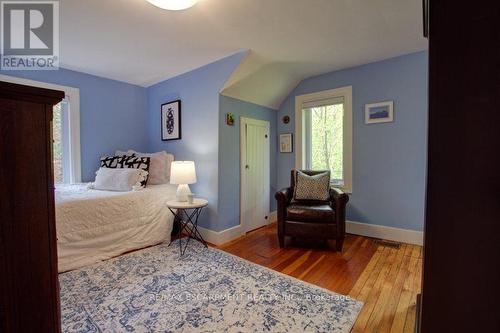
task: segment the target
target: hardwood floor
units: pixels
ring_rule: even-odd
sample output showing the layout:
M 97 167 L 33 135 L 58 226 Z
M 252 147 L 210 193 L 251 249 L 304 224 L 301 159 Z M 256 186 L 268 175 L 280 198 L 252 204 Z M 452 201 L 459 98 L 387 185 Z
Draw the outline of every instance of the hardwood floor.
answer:
M 252 232 L 241 238 L 218 247 L 223 250 L 253 262 L 330 290 L 353 297 L 364 302 L 364 306 L 351 332 L 414 332 L 416 305 L 416 296 L 420 291 L 422 264 L 422 248 L 416 245 L 382 242 L 376 239 L 353 235 L 347 235 L 342 253 L 335 252 L 324 244 L 307 244 L 303 247 L 299 244 L 291 244 L 283 250 L 279 248 L 276 232 L 276 225 L 274 224 Z

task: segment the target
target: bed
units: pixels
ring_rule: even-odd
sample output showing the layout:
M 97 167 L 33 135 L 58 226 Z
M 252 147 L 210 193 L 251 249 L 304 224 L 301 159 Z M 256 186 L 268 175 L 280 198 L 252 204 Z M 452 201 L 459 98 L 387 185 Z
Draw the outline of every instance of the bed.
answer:
M 160 185 L 151 185 L 141 191 L 120 192 L 102 191 L 90 189 L 87 184 L 75 184 L 73 185 L 57 185 L 55 190 L 56 208 L 56 223 L 58 250 L 58 260 L 59 272 L 75 269 L 117 256 L 126 252 L 169 241 L 174 217 L 166 207 L 166 202 L 175 198 L 176 186 L 168 184 Z

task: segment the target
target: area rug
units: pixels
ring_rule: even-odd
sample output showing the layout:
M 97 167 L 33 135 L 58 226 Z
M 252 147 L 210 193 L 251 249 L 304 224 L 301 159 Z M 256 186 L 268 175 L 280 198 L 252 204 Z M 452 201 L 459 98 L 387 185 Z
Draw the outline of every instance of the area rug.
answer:
M 197 242 L 191 242 L 184 256 L 180 257 L 178 244 L 174 243 L 170 246 L 163 244 L 128 254 L 91 266 L 59 275 L 61 298 L 62 326 L 63 332 L 277 332 L 349 332 L 362 306 L 361 302 L 320 288 L 263 267 L 216 249 L 204 247 Z

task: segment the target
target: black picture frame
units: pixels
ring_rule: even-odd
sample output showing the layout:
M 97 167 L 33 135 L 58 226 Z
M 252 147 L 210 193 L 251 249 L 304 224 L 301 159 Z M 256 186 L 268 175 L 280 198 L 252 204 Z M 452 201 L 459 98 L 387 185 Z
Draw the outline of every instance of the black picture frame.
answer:
M 164 141 L 180 140 L 182 137 L 181 109 L 181 100 L 175 100 L 162 104 L 160 108 L 161 124 L 161 140 Z M 172 117 L 169 121 L 168 117 Z

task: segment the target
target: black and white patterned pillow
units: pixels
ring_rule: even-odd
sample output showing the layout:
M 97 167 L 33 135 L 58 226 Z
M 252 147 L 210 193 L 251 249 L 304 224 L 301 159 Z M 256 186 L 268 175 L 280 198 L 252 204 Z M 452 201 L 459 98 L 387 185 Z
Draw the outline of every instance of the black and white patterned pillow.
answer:
M 147 172 L 149 174 L 148 175 L 145 180 L 141 182 L 141 187 L 146 187 L 149 176 L 150 161 L 150 157 L 144 157 L 128 156 L 124 156 L 122 157 L 121 166 L 123 168 L 130 168 L 141 169 Z
M 295 172 L 295 177 L 294 200 L 309 200 L 326 201 L 329 199 L 330 179 L 330 172 L 328 171 L 314 175 L 308 175 L 300 171 Z
M 123 158 L 126 156 L 102 156 L 100 160 L 100 167 L 109 168 L 122 168 L 122 164 Z

